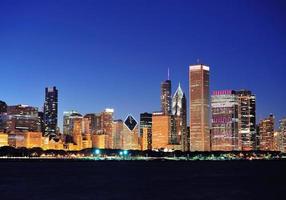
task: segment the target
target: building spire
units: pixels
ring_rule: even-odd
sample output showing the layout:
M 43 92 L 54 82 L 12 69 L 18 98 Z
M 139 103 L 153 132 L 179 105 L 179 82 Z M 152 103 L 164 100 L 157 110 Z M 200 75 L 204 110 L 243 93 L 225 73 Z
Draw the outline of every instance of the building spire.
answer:
M 170 80 L 170 70 L 168 66 L 168 79 L 166 80 Z

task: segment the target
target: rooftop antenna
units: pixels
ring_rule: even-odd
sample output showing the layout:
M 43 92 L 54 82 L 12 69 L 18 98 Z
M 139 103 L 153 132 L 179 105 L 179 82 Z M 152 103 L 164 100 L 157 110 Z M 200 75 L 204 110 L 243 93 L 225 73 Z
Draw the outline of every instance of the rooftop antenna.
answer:
M 168 66 L 168 80 L 170 80 L 170 71 Z
M 200 59 L 198 57 L 197 59 L 197 64 L 201 63 L 200 62 Z

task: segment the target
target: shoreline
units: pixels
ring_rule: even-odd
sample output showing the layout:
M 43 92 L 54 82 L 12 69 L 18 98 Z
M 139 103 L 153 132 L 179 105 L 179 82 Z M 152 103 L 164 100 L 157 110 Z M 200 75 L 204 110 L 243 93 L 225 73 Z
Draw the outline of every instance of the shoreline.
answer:
M 163 157 L 155 158 L 157 157 L 140 157 L 134 158 L 136 157 L 125 158 L 105 157 L 81 157 L 77 158 L 67 157 L 0 157 L 0 161 L 36 161 L 34 160 L 42 161 L 46 161 L 50 160 L 57 161 L 90 161 L 92 162 L 97 161 L 101 162 L 108 161 L 128 161 L 137 162 L 148 161 L 146 162 L 160 161 L 165 162 L 163 161 L 170 162 L 201 162 L 199 161 L 206 162 L 208 161 L 213 162 L 221 162 L 242 161 L 252 162 L 259 161 L 286 161 L 286 159 L 285 158 L 273 159 L 243 159 L 189 159 L 182 157 L 177 158 Z

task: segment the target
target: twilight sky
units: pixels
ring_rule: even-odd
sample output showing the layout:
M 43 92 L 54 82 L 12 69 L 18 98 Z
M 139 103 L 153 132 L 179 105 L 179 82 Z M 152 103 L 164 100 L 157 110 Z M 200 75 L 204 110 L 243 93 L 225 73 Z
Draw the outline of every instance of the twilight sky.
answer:
M 174 93 L 179 81 L 188 97 L 188 65 L 196 63 L 197 59 L 211 67 L 211 90 L 226 89 L 239 89 L 243 88 L 251 90 L 257 95 L 257 121 L 273 112 L 278 120 L 286 115 L 286 57 L 286 1 L 246 0 L 202 0 L 193 1 L 167 0 L 112 0 L 82 0 L 26 1 L 0 0 L 0 100 L 6 101 L 8 105 L 19 104 L 27 104 L 41 108 L 44 101 L 44 87 L 55 86 L 59 89 L 59 117 L 61 125 L 63 111 L 73 109 L 82 113 L 103 111 L 106 107 L 115 108 L 115 118 L 123 118 L 130 113 L 138 119 L 140 112 L 160 110 L 160 82 L 167 78 L 167 68 L 170 68 Z

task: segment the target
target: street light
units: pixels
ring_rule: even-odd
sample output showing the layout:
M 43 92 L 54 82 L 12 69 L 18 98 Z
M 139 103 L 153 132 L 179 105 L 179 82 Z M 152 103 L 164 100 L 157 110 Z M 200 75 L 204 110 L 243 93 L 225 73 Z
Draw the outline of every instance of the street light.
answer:
M 96 148 L 95 153 L 97 156 L 100 154 L 100 150 L 98 149 L 97 150 Z

